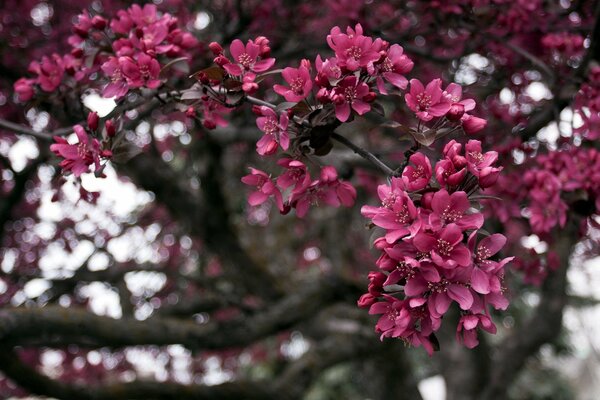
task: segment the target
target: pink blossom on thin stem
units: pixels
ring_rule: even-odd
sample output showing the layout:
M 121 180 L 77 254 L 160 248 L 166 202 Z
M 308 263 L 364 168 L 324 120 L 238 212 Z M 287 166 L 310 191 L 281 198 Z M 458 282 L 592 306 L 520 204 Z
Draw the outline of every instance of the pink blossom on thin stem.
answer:
M 416 113 L 417 117 L 424 121 L 429 121 L 435 117 L 440 117 L 445 115 L 449 110 L 451 106 L 451 102 L 444 96 L 441 87 L 442 82 L 441 79 L 434 79 L 424 87 L 422 83 L 417 79 L 410 80 L 410 92 L 405 95 L 405 100 L 409 108 Z
M 335 105 L 335 113 L 337 118 L 342 122 L 346 122 L 350 116 L 352 109 L 360 115 L 366 114 L 372 107 L 365 101 L 365 97 L 369 94 L 369 88 L 364 82 L 360 82 L 355 76 L 348 76 L 341 81 L 333 90 L 332 99 Z
M 289 135 L 287 131 L 288 127 L 289 119 L 285 112 L 278 116 L 275 111 L 268 107 L 262 106 L 260 109 L 262 116 L 257 118 L 256 122 L 259 129 L 265 133 L 259 140 L 256 145 L 258 154 L 263 155 L 275 154 L 279 145 L 283 150 L 287 150 L 289 146 Z
M 248 198 L 248 203 L 252 206 L 256 206 L 264 203 L 271 197 L 273 197 L 277 206 L 280 211 L 284 210 L 282 197 L 281 193 L 268 174 L 262 171 L 254 168 L 250 168 L 251 173 L 241 178 L 241 181 L 245 184 L 256 187 L 256 191 L 250 194 Z
M 298 102 L 304 99 L 309 95 L 312 88 L 312 82 L 308 68 L 301 66 L 298 68 L 294 68 L 288 67 L 283 70 L 282 75 L 285 80 L 289 85 L 289 87 L 282 86 L 277 84 L 273 86 L 275 92 L 285 97 L 286 101 L 293 102 Z
M 235 39 L 230 46 L 230 52 L 233 59 L 233 62 L 223 66 L 228 73 L 234 76 L 240 76 L 247 72 L 261 73 L 266 71 L 272 67 L 275 62 L 275 58 L 266 58 L 259 61 L 257 60 L 260 55 L 260 46 L 249 40 L 245 46 L 240 39 Z

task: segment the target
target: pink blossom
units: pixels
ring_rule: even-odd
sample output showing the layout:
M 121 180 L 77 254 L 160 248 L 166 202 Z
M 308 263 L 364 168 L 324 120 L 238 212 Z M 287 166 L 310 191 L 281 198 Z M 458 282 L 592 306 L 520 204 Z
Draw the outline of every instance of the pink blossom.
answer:
M 468 134 L 474 134 L 482 130 L 487 125 L 487 121 L 481 118 L 476 117 L 465 113 L 461 119 L 463 130 Z
M 245 184 L 256 187 L 256 191 L 250 194 L 248 198 L 248 202 L 251 206 L 255 206 L 265 203 L 272 195 L 278 208 L 282 213 L 284 209 L 283 202 L 281 193 L 269 176 L 264 172 L 254 168 L 250 168 L 251 173 L 241 178 L 241 181 Z
M 141 27 L 152 24 L 157 21 L 157 7 L 152 4 L 144 4 L 143 8 L 136 4 L 133 4 L 128 10 L 129 15 L 132 21 L 136 24 Z
M 277 164 L 287 169 L 286 172 L 280 175 L 277 179 L 277 185 L 283 189 L 287 189 L 289 187 L 294 186 L 294 189 L 299 191 L 310 184 L 311 179 L 306 166 L 303 162 L 289 158 L 285 158 L 278 160 Z
M 340 78 L 342 74 L 341 69 L 336 58 L 335 57 L 329 58 L 324 61 L 321 59 L 320 55 L 317 55 L 315 62 L 317 73 L 315 80 L 316 84 L 323 87 L 329 87 L 333 81 L 335 81 Z
M 327 37 L 327 41 L 332 50 L 334 50 L 339 66 L 344 67 L 350 71 L 355 71 L 361 68 L 365 68 L 370 64 L 376 61 L 380 58 L 379 50 L 381 49 L 381 39 L 373 40 L 374 39 L 362 35 L 362 27 L 358 23 L 355 31 L 348 27 L 347 34 L 342 33 L 339 27 L 334 27 Z
M 414 65 L 413 61 L 408 58 L 403 52 L 403 48 L 399 45 L 395 44 L 388 49 L 387 53 L 378 66 L 377 86 L 380 93 L 387 94 L 387 91 L 383 82 L 384 79 L 400 89 L 406 89 L 408 81 L 404 75 L 410 72 Z
M 154 89 L 161 85 L 161 80 L 158 79 L 160 71 L 160 66 L 158 62 L 155 58 L 151 57 L 144 53 L 140 53 L 137 57 L 137 67 L 139 71 L 139 82 L 137 82 L 140 86 L 144 86 L 151 89 Z
M 15 82 L 13 86 L 14 90 L 17 95 L 19 101 L 24 102 L 31 100 L 33 98 L 34 92 L 33 84 L 36 82 L 32 79 L 21 78 Z
M 459 343 L 463 343 L 467 348 L 471 349 L 475 347 L 479 344 L 477 337 L 477 332 L 476 328 L 479 327 L 488 332 L 494 334 L 496 333 L 496 327 L 492 321 L 487 315 L 481 314 L 468 314 L 461 317 L 458 324 L 456 334 L 456 339 Z
M 421 221 L 418 217 L 418 211 L 413 202 L 407 194 L 404 192 L 398 195 L 393 203 L 389 207 L 381 208 L 378 211 L 373 217 L 373 223 L 378 226 L 387 230 L 385 237 L 388 243 L 392 243 L 403 237 L 408 235 L 412 237 L 417 233 L 421 225 Z
M 285 80 L 290 86 L 289 88 L 281 85 L 274 85 L 273 88 L 275 92 L 285 97 L 286 101 L 293 102 L 298 102 L 304 99 L 309 95 L 312 88 L 312 81 L 308 69 L 301 65 L 299 68 L 294 68 L 288 67 L 283 70 L 282 75 Z
M 428 185 L 432 175 L 432 168 L 429 159 L 423 154 L 418 152 L 410 156 L 409 161 L 414 165 L 409 165 L 403 170 L 402 178 L 408 190 L 415 191 L 423 189 Z
M 447 158 L 439 161 L 438 162 L 435 167 L 435 175 L 438 182 L 442 185 L 447 185 L 451 187 L 454 187 L 458 185 L 463 181 L 465 177 L 467 172 L 466 168 L 457 169 L 454 164 L 450 159 Z
M 385 296 L 384 301 L 375 303 L 370 307 L 369 314 L 382 314 L 376 325 L 376 329 L 378 332 L 382 332 L 382 337 L 387 336 L 396 337 L 401 336 L 403 332 L 407 329 L 411 321 L 410 313 L 403 302 L 390 296 Z
M 471 255 L 468 249 L 461 243 L 463 239 L 463 233 L 459 226 L 453 223 L 450 223 L 439 231 L 431 233 L 419 232 L 414 238 L 413 243 L 418 250 L 423 252 L 430 253 L 431 259 L 438 265 L 444 268 L 453 268 L 458 265 L 463 266 L 468 266 L 471 262 Z
M 167 53 L 171 48 L 173 44 L 167 44 L 161 45 L 169 33 L 168 28 L 165 23 L 157 22 L 137 30 L 131 33 L 129 38 L 131 43 L 136 47 L 146 53 L 153 56 L 156 54 L 160 54 Z
M 289 202 L 291 206 L 296 208 L 296 213 L 301 219 L 305 216 L 310 205 L 319 205 L 324 204 L 335 207 L 342 205 L 349 207 L 353 205 L 356 198 L 356 190 L 347 182 L 339 181 L 337 172 L 333 166 L 326 166 L 321 169 L 320 179 L 312 181 L 308 186 L 296 187 L 292 192 Z
M 250 72 L 258 73 L 265 72 L 273 66 L 275 62 L 275 58 L 268 58 L 257 61 L 258 56 L 259 58 L 260 47 L 251 41 L 248 41 L 245 47 L 241 40 L 235 39 L 230 46 L 230 52 L 234 62 L 223 66 L 228 73 L 235 76 L 240 76 L 245 72 L 252 71 Z
M 122 69 L 122 65 L 126 57 L 110 57 L 101 67 L 102 70 L 110 80 L 109 84 L 103 89 L 103 97 L 115 97 L 119 98 L 125 95 L 129 89 L 127 79 Z
M 110 21 L 110 27 L 115 33 L 124 35 L 128 33 L 132 28 L 134 23 L 130 15 L 131 14 L 124 10 L 117 10 L 117 16 Z
M 40 63 L 36 62 L 32 62 L 29 68 L 30 71 L 37 73 L 37 82 L 40 86 L 41 89 L 47 92 L 52 92 L 56 90 L 61 83 L 64 73 L 64 65 L 61 57 L 57 54 L 53 54 L 52 57 L 43 56 Z
M 335 113 L 337 118 L 342 122 L 346 122 L 350 116 L 351 110 L 352 109 L 362 116 L 372 108 L 364 99 L 369 93 L 369 88 L 364 82 L 360 82 L 355 76 L 348 76 L 341 81 L 334 89 L 332 98 L 335 105 Z
M 410 82 L 410 92 L 405 95 L 405 100 L 409 108 L 416 113 L 417 117 L 424 121 L 428 121 L 435 117 L 440 117 L 446 114 L 450 110 L 451 103 L 443 94 L 441 87 L 442 82 L 441 79 L 433 79 L 425 88 L 420 81 L 414 78 Z
M 208 96 L 202 99 L 202 104 L 203 125 L 209 129 L 213 129 L 219 126 L 223 127 L 228 125 L 228 123 L 224 116 L 232 111 L 232 109 L 224 106 L 218 102 Z
M 472 99 L 468 99 L 462 100 L 462 87 L 455 83 L 450 83 L 444 91 L 443 94 L 451 103 L 453 105 L 461 105 L 465 113 L 474 109 L 476 105 L 475 101 Z
M 263 116 L 257 118 L 256 122 L 259 129 L 265 133 L 256 144 L 258 154 L 263 155 L 267 155 L 274 154 L 277 150 L 279 144 L 283 150 L 287 150 L 289 146 L 289 135 L 287 131 L 289 120 L 286 112 L 282 113 L 279 117 L 275 111 L 267 107 L 263 106 L 259 108 Z
M 453 223 L 463 230 L 474 229 L 479 229 L 483 225 L 484 219 L 482 213 L 465 214 L 471 206 L 466 193 L 463 191 L 457 191 L 450 194 L 445 189 L 441 189 L 433 195 L 431 205 L 432 211 L 429 216 L 429 225 L 435 230 L 440 229 L 444 224 Z

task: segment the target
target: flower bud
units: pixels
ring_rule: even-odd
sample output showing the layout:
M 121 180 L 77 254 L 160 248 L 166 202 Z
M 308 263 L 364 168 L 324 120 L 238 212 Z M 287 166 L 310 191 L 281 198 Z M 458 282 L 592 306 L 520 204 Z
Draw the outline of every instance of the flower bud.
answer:
M 377 96 L 375 92 L 370 92 L 363 97 L 363 101 L 368 102 L 368 103 L 373 102 L 376 98 Z
M 213 121 L 208 119 L 203 122 L 203 126 L 208 129 L 211 130 L 216 128 L 216 123 Z
M 431 209 L 431 205 L 434 193 L 435 192 L 428 192 L 424 193 L 421 199 L 421 203 L 422 207 L 427 209 Z
M 223 49 L 221 45 L 219 43 L 215 42 L 212 42 L 209 44 L 209 48 L 215 56 L 221 55 L 223 53 Z
M 328 77 L 323 72 L 319 72 L 315 78 L 315 82 L 318 86 L 325 87 L 329 86 L 330 84 Z
M 90 112 L 89 114 L 88 112 L 87 122 L 88 128 L 93 131 L 96 131 L 98 128 L 99 117 L 97 113 L 95 112 Z
M 116 134 L 116 129 L 112 120 L 108 120 L 107 122 L 106 120 L 105 127 L 107 136 L 110 138 L 114 137 Z
M 229 64 L 230 64 L 230 60 L 226 57 L 224 55 L 220 54 L 213 60 L 216 65 L 223 66 Z
M 310 72 L 311 68 L 311 64 L 310 60 L 306 59 L 302 59 L 299 66 L 307 68 Z
M 369 307 L 377 301 L 377 298 L 371 294 L 367 293 L 362 295 L 359 299 L 357 303 L 358 307 L 363 308 Z
M 463 105 L 459 103 L 453 103 L 446 115 L 447 119 L 454 122 L 459 121 L 463 116 L 465 111 L 464 109 L 464 105 Z
M 202 71 L 197 74 L 197 79 L 203 84 L 209 84 L 210 80 L 208 76 L 205 72 Z
M 271 49 L 270 49 L 269 45 L 269 41 L 266 37 L 262 36 L 260 36 L 254 39 L 254 43 L 259 46 L 259 56 L 263 58 L 266 58 L 270 56 Z
M 71 55 L 76 58 L 81 58 L 84 56 L 84 52 L 82 48 L 75 48 L 71 50 Z
M 325 88 L 320 88 L 316 95 L 316 99 L 321 103 L 326 104 L 331 102 L 331 99 L 329 95 L 329 91 Z
M 255 115 L 259 116 L 263 116 L 263 114 L 260 106 L 256 105 L 253 105 L 251 109 L 251 110 Z
M 190 118 L 194 118 L 196 116 L 196 112 L 194 108 L 195 107 L 188 107 L 186 111 L 186 116 Z
M 337 94 L 332 97 L 333 104 L 340 105 L 344 103 L 345 101 L 345 99 L 343 95 Z
M 92 25 L 95 29 L 102 30 L 107 26 L 107 20 L 101 16 L 97 15 L 93 17 L 91 21 L 92 23 Z
M 463 116 L 462 121 L 463 130 L 468 134 L 474 134 L 480 131 L 487 125 L 487 121 L 481 118 L 475 117 L 467 114 Z

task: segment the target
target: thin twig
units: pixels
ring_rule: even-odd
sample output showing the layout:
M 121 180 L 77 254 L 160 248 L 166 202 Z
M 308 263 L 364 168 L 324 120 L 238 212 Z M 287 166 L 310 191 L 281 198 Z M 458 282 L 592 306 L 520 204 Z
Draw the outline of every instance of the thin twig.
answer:
M 388 166 L 382 161 L 374 155 L 368 151 L 356 145 L 352 142 L 343 136 L 334 132 L 331 134 L 331 138 L 346 146 L 351 149 L 357 154 L 372 163 L 383 172 L 388 176 L 396 176 L 398 172 L 396 172 Z

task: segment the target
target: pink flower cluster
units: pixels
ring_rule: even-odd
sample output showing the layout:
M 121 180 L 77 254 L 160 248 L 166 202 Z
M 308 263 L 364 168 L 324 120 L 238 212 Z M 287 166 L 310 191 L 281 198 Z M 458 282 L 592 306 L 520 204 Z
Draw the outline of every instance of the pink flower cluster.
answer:
M 562 32 L 560 33 L 551 33 L 544 35 L 541 41 L 542 46 L 549 50 L 557 55 L 568 59 L 573 56 L 580 55 L 585 50 L 584 45 L 584 37 L 580 35 L 567 32 Z
M 102 70 L 110 81 L 103 91 L 105 97 L 122 97 L 131 89 L 143 87 L 154 89 L 161 85 L 159 76 L 161 65 L 157 59 L 161 57 L 165 60 L 185 56 L 188 50 L 197 45 L 197 40 L 188 32 L 184 32 L 179 28 L 177 19 L 166 13 L 159 16 L 156 6 L 151 4 L 146 4 L 143 8 L 134 3 L 127 11 L 120 10 L 115 18 L 110 21 L 109 25 L 111 30 L 118 38 L 112 42 L 112 49 L 115 54 L 102 64 Z M 91 23 L 83 13 L 79 20 L 79 25 Z
M 360 116 L 371 110 L 371 104 L 376 99 L 375 86 L 381 94 L 388 94 L 385 84 L 386 81 L 398 89 L 406 89 L 407 81 L 405 75 L 411 71 L 414 65 L 413 61 L 405 55 L 401 46 L 396 44 L 391 45 L 387 42 L 379 38 L 374 39 L 363 34 L 362 26 L 358 23 L 354 29 L 348 27 L 345 33 L 338 27 L 333 28 L 327 38 L 327 42 L 336 56 L 323 60 L 319 55 L 315 61 L 316 71 L 316 76 L 314 81 L 318 89 L 316 97 L 319 102 L 324 104 L 333 103 L 337 119 L 343 122 L 348 121 L 353 110 Z
M 328 205 L 334 207 L 344 206 L 349 208 L 354 204 L 356 197 L 356 191 L 350 183 L 340 180 L 336 169 L 332 166 L 322 166 L 318 179 L 311 178 L 308 168 L 303 162 L 290 158 L 282 158 L 276 164 L 284 168 L 284 172 L 274 178 L 262 171 L 251 167 L 251 173 L 242 178 L 242 182 L 257 189 L 248 196 L 248 203 L 252 206 L 257 206 L 262 204 L 272 197 L 281 214 L 287 214 L 292 208 L 296 209 L 296 215 L 301 218 L 305 216 L 310 206 Z
M 477 327 L 494 334 L 496 328 L 489 315 L 488 304 L 497 309 L 505 309 L 508 305 L 502 285 L 505 266 L 513 257 L 495 261 L 491 259 L 505 245 L 506 239 L 501 233 L 485 236 L 479 231 L 484 221 L 483 215 L 475 210 L 468 196 L 478 188 L 486 188 L 501 169 L 493 166 L 496 159 L 495 152 L 481 153 L 481 143 L 472 140 L 465 146 L 466 154 L 461 155 L 462 145 L 452 140 L 444 149 L 444 158 L 432 168 L 429 159 L 422 153 L 413 154 L 401 177 L 391 179 L 390 183 L 377 187 L 381 206 L 362 206 L 362 214 L 371 220 L 373 225 L 383 229 L 386 234 L 375 240 L 375 247 L 382 252 L 376 264 L 380 270 L 369 273 L 369 291 L 361 297 L 358 303 L 361 307 L 370 307 L 370 314 L 382 314 L 375 328 L 383 337 L 398 337 L 415 346 L 423 346 L 431 354 L 434 349 L 434 334 L 441 326 L 442 318 L 453 302 L 457 303 L 462 313 L 457 329 L 457 338 L 470 348 L 477 345 Z
M 538 235 L 545 235 L 551 232 L 555 227 L 564 227 L 567 221 L 568 210 L 573 210 L 578 214 L 585 217 L 590 217 L 595 214 L 600 214 L 600 152 L 592 148 L 574 147 L 560 151 L 553 151 L 538 156 L 525 173 L 512 173 L 501 178 L 495 186 L 491 188 L 491 193 L 508 201 L 484 200 L 490 203 L 494 215 L 504 223 L 511 218 L 522 219 L 520 204 L 526 204 L 526 215 L 532 232 Z M 583 232 L 587 222 L 595 225 L 594 218 L 583 218 Z
M 96 175 L 101 176 L 104 167 L 101 163 L 101 159 L 108 159 L 112 157 L 112 152 L 107 149 L 103 149 L 98 139 L 91 137 L 87 130 L 80 125 L 75 125 L 73 128 L 78 140 L 78 143 L 70 144 L 65 138 L 58 136 L 54 136 L 55 143 L 50 146 L 50 150 L 55 154 L 63 159 L 59 164 L 62 168 L 64 173 L 71 173 L 76 177 L 80 177 L 81 174 L 89 172 L 89 168 L 93 163 Z M 94 134 L 98 129 L 98 116 L 95 112 L 88 115 L 88 127 Z M 108 135 L 114 135 L 114 131 L 112 124 L 107 122 L 106 130 Z
M 405 96 L 405 101 L 408 106 L 416 115 L 420 120 L 426 122 L 431 120 L 435 117 L 444 117 L 448 120 L 453 122 L 460 121 L 464 131 L 468 134 L 473 134 L 478 132 L 484 128 L 487 124 L 486 120 L 474 116 L 467 113 L 475 108 L 476 104 L 473 99 L 462 99 L 462 87 L 454 83 L 450 83 L 445 90 L 442 90 L 442 82 L 439 78 L 431 81 L 425 86 L 417 79 L 410 80 L 410 91 Z
M 582 125 L 575 130 L 576 134 L 588 140 L 596 140 L 600 139 L 600 66 L 592 66 L 589 71 L 587 82 L 583 84 L 575 99 L 575 112 L 582 118 Z
M 263 36 L 259 36 L 253 40 L 248 40 L 245 45 L 240 39 L 233 40 L 229 47 L 230 58 L 225 55 L 222 46 L 215 42 L 210 43 L 209 47 L 215 56 L 214 63 L 223 68 L 230 78 L 230 83 L 239 83 L 239 87 L 247 94 L 251 94 L 258 90 L 258 83 L 255 82 L 258 74 L 266 72 L 273 67 L 275 63 L 275 59 L 270 57 L 271 50 L 269 44 L 269 40 Z M 216 85 L 222 83 L 218 80 L 211 80 L 205 74 L 201 76 L 201 81 L 206 84 L 210 83 Z
M 62 56 L 55 54 L 42 57 L 41 61 L 32 61 L 29 66 L 28 71 L 37 76 L 34 78 L 21 78 L 15 82 L 14 89 L 19 101 L 24 102 L 31 100 L 34 96 L 36 87 L 47 93 L 52 93 L 60 86 L 66 74 L 73 77 L 78 81 L 82 79 L 84 75 L 80 68 L 83 68 L 82 51 L 76 49 L 70 54 Z
M 74 35 L 69 38 L 69 42 L 73 48 L 70 53 L 62 56 L 56 54 L 31 63 L 28 71 L 35 74 L 36 78 L 21 78 L 13 85 L 20 101 L 28 101 L 33 97 L 37 87 L 47 93 L 55 92 L 62 83 L 71 87 L 100 70 L 108 79 L 109 83 L 103 90 L 104 97 L 122 97 L 131 89 L 145 87 L 153 89 L 161 85 L 159 76 L 161 65 L 165 65 L 171 60 L 188 55 L 190 50 L 197 46 L 198 42 L 190 33 L 182 30 L 177 19 L 166 12 L 160 16 L 155 5 L 147 4 L 142 7 L 134 3 L 128 10 L 120 10 L 115 18 L 110 21 L 99 15 L 92 16 L 86 11 L 79 15 L 77 21 L 73 26 Z M 74 82 L 64 79 L 71 76 L 74 78 Z

